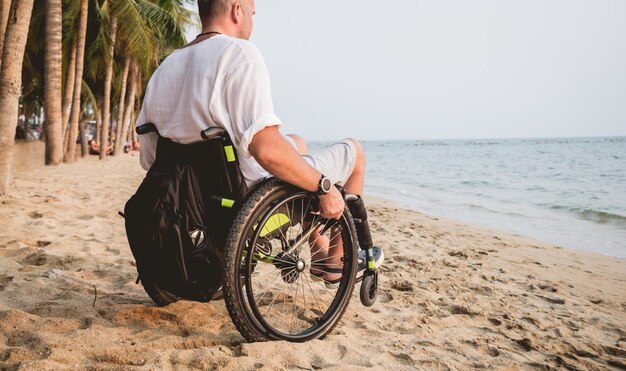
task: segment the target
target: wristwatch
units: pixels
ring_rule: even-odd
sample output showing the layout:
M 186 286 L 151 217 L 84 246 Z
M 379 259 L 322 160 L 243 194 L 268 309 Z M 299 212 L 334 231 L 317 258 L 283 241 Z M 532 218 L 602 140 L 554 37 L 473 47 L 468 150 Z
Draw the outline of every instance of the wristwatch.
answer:
M 321 177 L 319 181 L 318 188 L 316 194 L 319 195 L 325 195 L 329 193 L 331 191 L 332 187 L 332 183 L 330 179 L 325 176 L 325 175 L 321 174 Z

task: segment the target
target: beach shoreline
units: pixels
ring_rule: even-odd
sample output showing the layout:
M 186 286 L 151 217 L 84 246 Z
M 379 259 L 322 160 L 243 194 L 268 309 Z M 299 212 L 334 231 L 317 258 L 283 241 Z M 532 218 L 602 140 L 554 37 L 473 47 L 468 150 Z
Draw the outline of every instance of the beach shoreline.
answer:
M 17 146 L 14 192 L 0 199 L 0 368 L 22 367 L 28 369 L 85 368 L 189 369 L 199 368 L 252 369 L 316 368 L 343 369 L 366 368 L 382 369 L 508 367 L 626 368 L 626 260 L 539 242 L 530 238 L 450 220 L 403 208 L 391 201 L 366 196 L 373 236 L 384 247 L 387 258 L 382 270 L 378 302 L 371 308 L 362 307 L 356 291 L 341 324 L 325 339 L 301 344 L 245 343 L 231 322 L 222 300 L 208 304 L 179 302 L 164 308 L 155 307 L 136 280 L 136 268 L 126 238 L 122 219 L 117 215 L 146 173 L 138 165 L 138 153 L 126 154 L 100 161 L 93 156 L 72 164 L 53 167 L 27 163 L 33 151 L 42 151 L 40 144 L 26 143 Z

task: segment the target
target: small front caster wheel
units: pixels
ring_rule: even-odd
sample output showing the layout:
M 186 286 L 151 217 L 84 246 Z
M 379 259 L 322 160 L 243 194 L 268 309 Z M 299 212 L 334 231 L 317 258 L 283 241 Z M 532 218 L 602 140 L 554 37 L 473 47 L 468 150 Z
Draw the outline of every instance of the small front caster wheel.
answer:
M 376 301 L 377 295 L 378 273 L 377 271 L 373 274 L 366 275 L 363 279 L 360 290 L 360 299 L 362 304 L 367 307 L 371 307 Z

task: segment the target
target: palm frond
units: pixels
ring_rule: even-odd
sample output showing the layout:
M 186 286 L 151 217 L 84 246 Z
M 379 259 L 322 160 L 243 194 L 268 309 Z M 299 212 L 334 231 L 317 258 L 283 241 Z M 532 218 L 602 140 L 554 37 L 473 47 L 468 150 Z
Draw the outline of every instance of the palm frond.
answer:
M 148 66 L 150 59 L 154 54 L 155 49 L 155 35 L 138 8 L 136 0 L 117 0 L 110 3 L 111 11 L 115 14 L 118 19 L 118 36 L 120 40 L 120 46 L 123 46 L 128 52 L 132 56 L 143 65 Z

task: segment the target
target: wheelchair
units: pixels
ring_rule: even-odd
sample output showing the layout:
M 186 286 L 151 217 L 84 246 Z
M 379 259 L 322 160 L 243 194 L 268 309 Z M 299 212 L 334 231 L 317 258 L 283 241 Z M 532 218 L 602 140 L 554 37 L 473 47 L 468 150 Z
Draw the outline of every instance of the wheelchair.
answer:
M 363 305 L 371 306 L 377 301 L 378 273 L 375 262 L 375 251 L 381 251 L 372 244 L 363 201 L 360 197 L 342 192 L 347 205 L 340 220 L 324 219 L 319 212 L 319 201 L 316 195 L 274 178 L 268 178 L 248 191 L 240 169 L 237 154 L 227 132 L 223 128 L 213 127 L 201 132 L 202 142 L 186 146 L 205 146 L 220 153 L 222 161 L 219 173 L 212 176 L 219 178 L 219 187 L 206 196 L 214 200 L 226 211 L 220 230 L 226 229 L 222 238 L 218 238 L 220 245 L 220 287 L 207 295 L 190 300 L 207 301 L 223 298 L 233 323 L 245 339 L 250 342 L 277 340 L 301 342 L 325 337 L 338 324 L 348 305 L 356 284 L 361 281 L 360 298 Z M 181 298 L 154 284 L 142 282 L 150 297 L 161 307 Z M 331 282 L 324 280 L 325 261 L 332 257 L 342 262 L 342 267 L 332 272 L 341 273 L 341 278 Z M 149 123 L 136 127 L 139 135 L 154 133 L 158 136 L 157 157 L 163 143 L 180 146 L 160 136 L 155 126 Z M 330 246 L 327 253 L 320 251 L 320 246 Z M 329 256 L 328 251 L 334 251 L 335 256 Z M 367 266 L 359 270 L 359 264 Z

